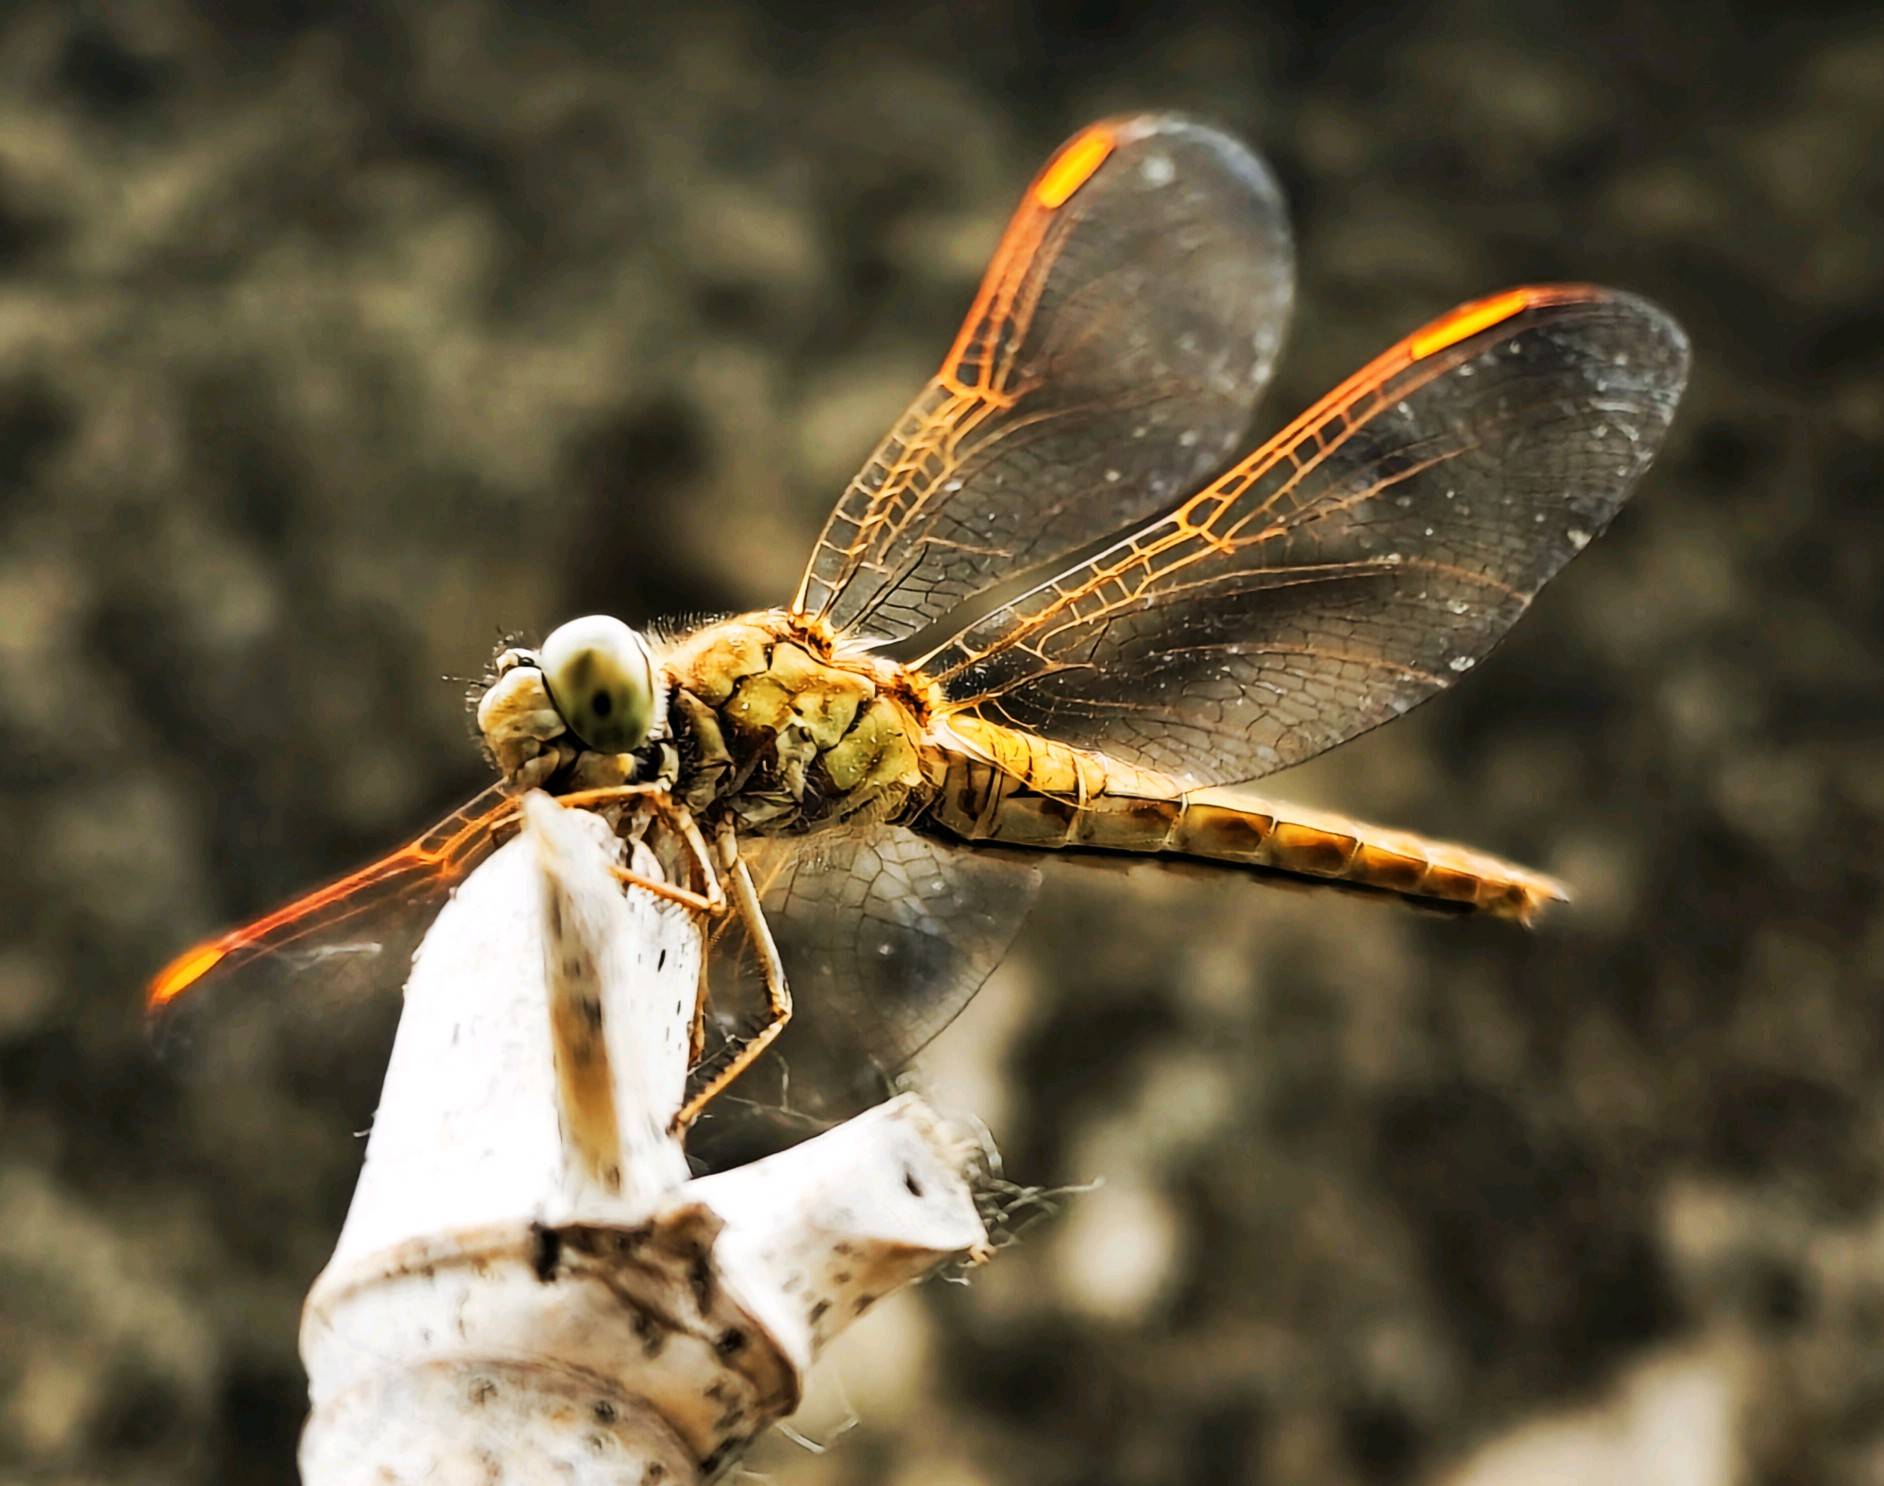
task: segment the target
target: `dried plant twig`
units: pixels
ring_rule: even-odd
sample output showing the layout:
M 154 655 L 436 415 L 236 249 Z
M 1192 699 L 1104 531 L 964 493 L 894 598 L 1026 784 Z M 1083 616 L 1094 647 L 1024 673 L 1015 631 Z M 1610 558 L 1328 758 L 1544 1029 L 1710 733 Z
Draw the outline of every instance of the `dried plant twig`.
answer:
M 714 1478 L 765 1428 L 797 1407 L 804 1373 L 825 1343 L 882 1296 L 948 1261 L 986 1250 L 969 1176 L 977 1145 L 906 1095 L 764 1162 L 693 1181 L 670 1123 L 683 1098 L 702 940 L 689 913 L 642 891 L 621 892 L 611 868 L 659 872 L 645 846 L 627 847 L 596 817 L 535 796 L 526 802 L 524 834 L 476 871 L 441 915 L 417 958 L 363 1173 L 335 1254 L 307 1298 L 301 1338 L 313 1406 L 299 1455 L 306 1486 L 451 1480 L 687 1483 Z

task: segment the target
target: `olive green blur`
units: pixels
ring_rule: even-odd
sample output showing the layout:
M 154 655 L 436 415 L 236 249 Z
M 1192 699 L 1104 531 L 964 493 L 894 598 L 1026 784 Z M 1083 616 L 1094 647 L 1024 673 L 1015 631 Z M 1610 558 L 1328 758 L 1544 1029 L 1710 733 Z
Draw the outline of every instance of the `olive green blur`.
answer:
M 1594 280 L 1651 297 L 1690 332 L 1695 372 L 1663 455 L 1617 523 L 1552 584 L 1507 642 L 1436 702 L 1264 790 L 1477 845 L 1565 878 L 1577 898 L 1531 933 L 1178 872 L 1055 873 L 1011 960 L 933 1053 L 936 1097 L 986 1119 L 1014 1182 L 1068 1188 L 985 1272 L 874 1309 L 807 1410 L 821 1456 L 774 1438 L 751 1464 L 776 1486 L 1506 1483 L 1633 1482 L 1862 1483 L 1884 1462 L 1884 582 L 1884 191 L 1884 16 L 1878 8 L 1478 0 L 1446 5 L 808 4 L 21 2 L 0 9 L 0 1404 L 0 1481 L 288 1483 L 305 1394 L 295 1349 L 299 1301 L 339 1230 L 375 1100 L 395 998 L 368 1025 L 323 1005 L 282 1038 L 239 1022 L 234 1057 L 153 1056 L 139 1014 L 142 979 L 185 944 L 395 845 L 488 781 L 463 697 L 502 643 L 536 644 L 569 615 L 614 614 L 637 627 L 787 601 L 830 503 L 947 350 L 1006 214 L 1050 149 L 1085 121 L 1134 108 L 1188 109 L 1262 149 L 1290 198 L 1301 270 L 1295 321 L 1258 425 L 1271 430 L 1392 341 L 1458 302 L 1527 281 Z

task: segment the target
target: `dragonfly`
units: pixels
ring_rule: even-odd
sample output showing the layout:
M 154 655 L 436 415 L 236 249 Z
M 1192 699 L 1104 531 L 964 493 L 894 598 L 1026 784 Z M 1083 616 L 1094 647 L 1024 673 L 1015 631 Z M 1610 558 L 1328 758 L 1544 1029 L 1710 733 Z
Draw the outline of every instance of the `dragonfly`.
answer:
M 1524 924 L 1567 893 L 1554 879 L 1475 850 L 1255 796 L 1246 787 L 1403 714 L 1475 669 L 1553 576 L 1610 523 L 1657 452 L 1685 385 L 1689 347 L 1670 316 L 1633 294 L 1579 284 L 1518 287 L 1461 305 L 1407 335 L 1253 449 L 1244 434 L 1275 365 L 1294 298 L 1294 248 L 1283 197 L 1267 164 L 1231 135 L 1179 115 L 1102 120 L 1066 141 L 1025 190 L 947 356 L 836 502 L 789 604 L 670 632 L 591 615 L 497 656 L 476 714 L 498 781 L 421 837 L 360 870 L 178 956 L 148 986 L 159 1011 L 282 950 L 343 940 L 386 911 L 424 918 L 515 823 L 520 793 L 539 788 L 594 811 L 646 803 L 688 849 L 684 883 L 643 883 L 703 914 L 763 978 L 764 1015 L 694 1087 L 684 1121 L 762 1054 L 802 1004 L 877 1069 L 901 1066 L 962 1009 L 1010 947 L 1051 854 L 1193 861 L 1235 872 L 1327 883 Z

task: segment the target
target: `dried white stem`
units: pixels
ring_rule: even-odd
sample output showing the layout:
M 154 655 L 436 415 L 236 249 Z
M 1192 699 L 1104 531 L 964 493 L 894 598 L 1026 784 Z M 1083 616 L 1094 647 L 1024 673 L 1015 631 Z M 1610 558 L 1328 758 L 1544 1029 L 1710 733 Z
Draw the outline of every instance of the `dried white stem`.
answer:
M 964 1173 L 964 1147 L 919 1101 L 904 1097 L 764 1163 L 688 1183 L 684 1153 L 667 1128 L 681 1100 L 701 941 L 689 915 L 640 891 L 624 895 L 607 869 L 622 849 L 600 820 L 537 797 L 528 802 L 525 833 L 472 876 L 432 929 L 415 967 L 363 1173 L 335 1255 L 308 1297 L 301 1338 L 313 1406 L 300 1454 L 307 1486 L 434 1481 L 694 1482 L 722 1471 L 755 1435 L 797 1406 L 804 1371 L 824 1343 L 882 1295 L 986 1241 Z M 653 857 L 639 849 L 631 866 L 653 876 Z

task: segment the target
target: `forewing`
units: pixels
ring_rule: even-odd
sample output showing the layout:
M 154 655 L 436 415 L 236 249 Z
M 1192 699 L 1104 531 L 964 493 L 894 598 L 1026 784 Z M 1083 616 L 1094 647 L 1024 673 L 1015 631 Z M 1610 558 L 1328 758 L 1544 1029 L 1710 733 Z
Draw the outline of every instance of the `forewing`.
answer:
M 751 840 L 741 847 L 755 878 L 793 992 L 795 1014 L 766 1070 L 756 1068 L 734 1091 L 752 1099 L 767 1077 L 783 1081 L 772 1097 L 798 1110 L 844 1114 L 881 1093 L 887 1079 L 955 1018 L 1003 958 L 1033 902 L 1040 872 L 1032 857 L 950 843 L 899 826 L 880 823 L 832 830 L 812 836 Z M 741 936 L 732 931 L 718 940 L 710 974 L 717 1006 L 741 977 L 738 960 L 748 952 Z
M 1526 288 L 1461 307 L 1392 348 L 1237 466 L 1166 516 L 977 623 L 922 662 L 963 709 L 1212 784 L 1250 779 L 1303 760 L 1407 710 L 1457 679 L 1492 648 L 1556 571 L 1607 526 L 1650 461 L 1673 415 L 1689 362 L 1683 332 L 1646 301 L 1596 288 Z
M 156 1030 L 167 1045 L 230 1041 L 241 1043 L 331 1021 L 370 1000 L 396 1006 L 396 996 L 375 997 L 375 991 L 396 992 L 404 980 L 414 948 L 454 885 L 495 846 L 515 820 L 515 804 L 494 787 L 481 793 L 407 845 L 250 923 L 179 953 L 147 986 L 146 1004 Z
M 914 635 L 991 586 L 1075 553 L 1164 507 L 1225 459 L 1243 432 L 1279 349 L 1292 297 L 1293 259 L 1284 204 L 1266 165 L 1237 141 L 1191 120 L 1147 115 L 1095 124 L 1068 142 L 1033 183 L 1005 232 L 970 313 L 944 364 L 856 477 L 827 522 L 793 605 L 798 615 L 887 642 Z

